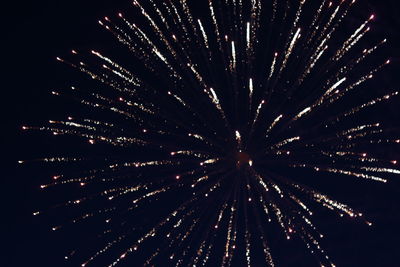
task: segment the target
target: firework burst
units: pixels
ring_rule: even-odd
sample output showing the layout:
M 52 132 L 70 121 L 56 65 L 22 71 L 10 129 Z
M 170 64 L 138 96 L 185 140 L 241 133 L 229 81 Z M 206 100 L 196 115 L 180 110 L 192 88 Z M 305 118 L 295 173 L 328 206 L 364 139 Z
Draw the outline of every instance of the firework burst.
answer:
M 301 240 L 322 266 L 334 266 L 321 244 L 322 235 L 313 224 L 313 211 L 325 208 L 371 225 L 362 213 L 318 190 L 306 175 L 324 179 L 358 179 L 362 182 L 386 182 L 391 176 L 400 174 L 396 160 L 372 156 L 367 152 L 383 144 L 399 144 L 400 140 L 380 121 L 371 121 L 367 113 L 399 95 L 397 91 L 386 90 L 382 94 L 368 86 L 374 76 L 391 62 L 387 59 L 377 60 L 375 55 L 387 41 L 383 39 L 368 47 L 362 45 L 375 18 L 372 14 L 348 32 L 343 28 L 357 1 L 321 2 L 301 1 L 241 1 L 181 1 L 134 1 L 132 10 L 142 18 L 135 21 L 121 13 L 99 20 L 99 24 L 124 46 L 127 56 L 119 60 L 100 51 L 80 52 L 72 49 L 71 56 L 56 59 L 88 75 L 92 80 L 93 91 L 75 86 L 70 90 L 52 91 L 55 96 L 67 95 L 92 110 L 87 117 L 69 117 L 65 120 L 51 120 L 46 127 L 23 126 L 23 130 L 42 130 L 58 135 L 76 135 L 93 146 L 100 145 L 107 156 L 93 159 L 81 156 L 69 157 L 52 157 L 36 160 L 50 164 L 59 163 L 67 170 L 53 176 L 53 181 L 40 186 L 47 190 L 60 186 L 79 185 L 81 196 L 56 206 L 57 210 L 79 210 L 82 214 L 52 228 L 55 232 L 69 225 L 97 224 L 101 229 L 92 254 L 81 262 L 81 266 L 115 266 L 124 262 L 137 262 L 141 265 L 174 266 L 254 266 L 260 264 L 275 267 L 273 242 L 280 238 Z M 46 212 L 37 210 L 35 217 Z

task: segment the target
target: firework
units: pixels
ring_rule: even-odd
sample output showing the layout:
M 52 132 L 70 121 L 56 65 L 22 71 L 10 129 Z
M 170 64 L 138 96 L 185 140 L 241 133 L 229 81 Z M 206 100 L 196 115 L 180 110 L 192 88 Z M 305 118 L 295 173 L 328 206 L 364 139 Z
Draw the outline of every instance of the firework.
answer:
M 301 240 L 321 266 L 335 266 L 321 245 L 323 236 L 313 224 L 312 213 L 324 208 L 371 225 L 362 213 L 318 190 L 305 176 L 309 175 L 323 179 L 358 179 L 362 182 L 386 182 L 391 176 L 400 174 L 396 160 L 371 156 L 367 153 L 380 145 L 400 143 L 381 121 L 372 121 L 364 115 L 397 96 L 399 92 L 387 90 L 381 96 L 367 83 L 391 62 L 387 59 L 376 60 L 376 54 L 387 42 L 385 38 L 367 47 L 361 43 L 368 34 L 375 15 L 367 17 L 349 33 L 343 28 L 357 1 L 330 2 L 323 0 L 317 5 L 308 1 L 241 1 L 199 1 L 199 6 L 184 0 L 134 2 L 132 10 L 142 17 L 136 21 L 121 13 L 99 20 L 99 24 L 123 45 L 127 56 L 122 60 L 96 50 L 86 52 L 72 50 L 71 56 L 56 59 L 78 70 L 93 80 L 91 90 L 73 86 L 70 90 L 52 91 L 55 96 L 71 96 L 91 111 L 87 117 L 69 117 L 65 120 L 51 120 L 46 127 L 23 126 L 23 130 L 38 130 L 60 135 L 76 136 L 95 146 L 99 144 L 108 156 L 92 159 L 78 152 L 72 157 L 61 156 L 34 160 L 51 164 L 63 164 L 67 171 L 55 174 L 52 181 L 39 187 L 48 190 L 60 186 L 78 185 L 81 197 L 57 205 L 56 210 L 78 210 L 80 215 L 52 228 L 55 232 L 71 225 L 97 224 L 101 230 L 92 253 L 81 262 L 82 266 L 98 265 L 115 266 L 124 262 L 138 262 L 142 265 L 175 266 L 253 266 L 257 263 L 275 267 L 273 242 L 280 238 Z M 35 211 L 35 217 L 46 211 Z

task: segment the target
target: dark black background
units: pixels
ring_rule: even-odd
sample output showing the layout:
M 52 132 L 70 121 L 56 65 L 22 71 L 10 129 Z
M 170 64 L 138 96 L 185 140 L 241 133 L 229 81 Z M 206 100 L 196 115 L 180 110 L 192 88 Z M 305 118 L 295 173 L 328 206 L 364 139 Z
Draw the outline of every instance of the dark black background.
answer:
M 86 49 L 106 47 L 115 41 L 97 25 L 97 20 L 105 15 L 114 14 L 129 7 L 129 1 L 69 0 L 71 1 L 16 1 L 10 6 L 1 6 L 1 41 L 4 46 L 1 51 L 1 91 L 2 111 L 1 132 L 7 134 L 2 139 L 2 170 L 1 181 L 2 185 L 0 218 L 2 235 L 0 266 L 69 266 L 63 259 L 65 249 L 75 244 L 67 244 L 56 234 L 49 231 L 50 225 L 33 217 L 31 212 L 37 209 L 36 204 L 44 201 L 37 194 L 38 185 L 46 179 L 45 174 L 20 168 L 16 164 L 16 160 L 44 156 L 45 152 L 62 148 L 62 144 L 55 147 L 52 137 L 40 134 L 26 134 L 20 131 L 21 125 L 34 123 L 38 124 L 66 112 L 70 105 L 49 95 L 51 89 L 68 84 L 68 70 L 55 61 L 56 56 L 65 54 L 73 48 Z M 363 210 L 374 222 L 374 226 L 370 228 L 353 222 L 327 219 L 322 222 L 323 229 L 330 233 L 327 237 L 327 247 L 338 266 L 376 266 L 391 267 L 400 266 L 398 256 L 400 252 L 400 183 L 395 181 L 386 185 L 374 184 L 346 189 L 348 202 Z M 378 17 L 373 30 L 385 34 L 389 37 L 392 59 L 394 66 L 387 72 L 384 80 L 389 81 L 391 76 L 399 76 L 400 20 L 400 3 L 396 0 L 368 0 L 364 5 L 366 9 L 373 10 Z M 301 259 L 301 255 L 294 255 L 295 258 Z M 398 83 L 391 86 L 400 87 Z

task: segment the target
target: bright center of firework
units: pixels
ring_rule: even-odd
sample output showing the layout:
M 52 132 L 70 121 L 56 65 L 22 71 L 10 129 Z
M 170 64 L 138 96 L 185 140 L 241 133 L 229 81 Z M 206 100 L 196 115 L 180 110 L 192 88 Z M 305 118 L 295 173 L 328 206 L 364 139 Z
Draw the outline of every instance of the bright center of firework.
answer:
M 238 151 L 240 152 L 237 152 L 235 156 L 236 156 L 236 167 L 239 169 L 246 166 L 252 166 L 253 163 L 248 153 L 242 151 Z

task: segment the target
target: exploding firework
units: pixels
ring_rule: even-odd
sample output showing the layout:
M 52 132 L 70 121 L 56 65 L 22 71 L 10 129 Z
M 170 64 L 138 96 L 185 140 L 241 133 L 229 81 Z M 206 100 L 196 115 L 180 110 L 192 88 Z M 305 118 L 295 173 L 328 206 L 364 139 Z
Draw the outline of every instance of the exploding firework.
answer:
M 68 226 L 96 225 L 98 239 L 93 244 L 94 252 L 81 262 L 82 266 L 108 266 L 136 262 L 140 265 L 175 266 L 254 266 L 258 264 L 274 266 L 274 242 L 282 237 L 301 241 L 322 266 L 334 266 L 321 244 L 322 235 L 314 225 L 312 217 L 314 210 L 327 209 L 372 225 L 360 212 L 320 191 L 306 175 L 328 179 L 343 178 L 366 180 L 361 182 L 386 182 L 390 176 L 400 174 L 396 160 L 372 156 L 367 152 L 379 146 L 400 143 L 381 121 L 374 121 L 367 113 L 399 95 L 394 91 L 378 92 L 369 86 L 371 79 L 391 61 L 385 59 L 378 61 L 375 56 L 386 43 L 386 38 L 368 47 L 362 45 L 374 20 L 373 14 L 349 31 L 343 26 L 356 5 L 355 1 L 309 3 L 305 1 L 241 1 L 201 1 L 197 4 L 182 0 L 160 2 L 151 0 L 144 3 L 133 1 L 134 13 L 143 17 L 134 21 L 120 12 L 115 18 L 105 17 L 98 22 L 123 45 L 127 55 L 119 60 L 94 49 L 88 53 L 73 50 L 69 59 L 58 57 L 58 61 L 69 65 L 90 77 L 92 90 L 71 87 L 71 91 L 52 91 L 55 96 L 68 95 L 92 111 L 85 117 L 69 117 L 65 120 L 53 120 L 43 127 L 24 126 L 23 130 L 42 130 L 58 135 L 78 136 L 94 146 L 101 146 L 103 157 L 87 158 L 78 151 L 77 156 L 49 157 L 35 161 L 62 164 L 65 171 L 52 177 L 54 181 L 41 185 L 42 189 L 51 190 L 56 187 L 78 185 L 80 192 L 78 197 L 57 206 L 57 210 L 75 210 L 80 213 L 67 222 L 53 227 L 55 232 Z M 33 215 L 41 215 L 46 211 L 37 211 Z

